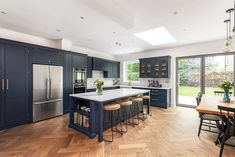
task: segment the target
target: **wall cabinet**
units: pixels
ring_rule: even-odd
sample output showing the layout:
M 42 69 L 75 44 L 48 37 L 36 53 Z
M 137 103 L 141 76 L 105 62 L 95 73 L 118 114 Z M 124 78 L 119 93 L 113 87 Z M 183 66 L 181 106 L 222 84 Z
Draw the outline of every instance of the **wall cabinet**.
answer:
M 74 53 L 72 53 L 72 64 L 73 68 L 86 68 L 87 66 L 87 55 L 78 54 Z
M 120 62 L 113 61 L 109 60 L 101 59 L 102 58 L 97 58 L 93 57 L 92 69 L 95 70 L 103 71 L 104 73 L 104 78 L 119 78 L 120 76 Z
M 63 55 L 62 51 L 61 51 L 54 49 L 44 48 L 38 47 L 36 47 L 31 49 L 31 55 L 32 63 L 44 64 L 59 65 L 63 65 Z
M 0 45 L 1 49 L 1 105 L 1 127 L 8 127 L 28 122 L 30 115 L 28 99 L 30 95 L 29 92 L 29 65 L 28 61 L 29 55 L 29 49 L 21 46 L 8 44 Z M 1 48 L 4 47 L 4 50 Z
M 139 59 L 140 65 L 140 78 L 170 78 L 170 67 L 171 57 L 169 56 L 163 56 L 165 57 L 161 57 L 147 58 Z

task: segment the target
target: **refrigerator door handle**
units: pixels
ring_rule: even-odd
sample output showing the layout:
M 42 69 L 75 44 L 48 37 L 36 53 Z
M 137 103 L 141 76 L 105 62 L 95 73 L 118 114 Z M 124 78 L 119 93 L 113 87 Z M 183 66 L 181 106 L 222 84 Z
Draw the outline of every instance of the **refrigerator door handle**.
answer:
M 35 102 L 34 105 L 44 104 L 58 102 L 64 100 L 62 99 L 53 99 L 55 100 L 51 100 L 45 101 Z
M 46 99 L 49 99 L 49 82 L 47 77 L 46 80 Z
M 52 93 L 51 86 L 52 88 L 51 83 L 52 85 L 52 80 L 53 79 L 49 78 L 49 97 L 51 100 L 51 91 Z

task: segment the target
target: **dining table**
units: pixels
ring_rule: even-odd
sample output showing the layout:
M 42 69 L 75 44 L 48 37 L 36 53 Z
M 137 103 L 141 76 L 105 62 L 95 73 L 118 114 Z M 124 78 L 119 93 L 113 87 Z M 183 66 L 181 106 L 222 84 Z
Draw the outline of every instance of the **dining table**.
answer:
M 202 114 L 210 114 L 217 115 L 221 116 L 221 120 L 222 118 L 226 118 L 226 115 L 229 114 L 225 111 L 220 111 L 218 108 L 218 106 L 220 106 L 228 108 L 235 109 L 235 97 L 231 97 L 230 100 L 230 102 L 223 102 L 223 98 L 222 96 L 206 95 L 202 95 L 201 101 L 197 107 L 196 108 L 197 111 Z M 215 144 L 220 144 L 223 137 L 223 133 L 220 133 L 218 137 L 215 142 Z M 234 116 L 234 113 L 230 112 L 229 115 L 230 116 Z M 229 136 L 226 140 L 230 138 Z M 217 126 L 219 129 L 218 123 Z
M 235 97 L 233 97 L 229 98 L 231 99 L 229 103 L 227 103 L 223 102 L 223 98 L 222 96 L 208 95 L 202 95 L 201 101 L 197 107 L 196 106 L 196 110 L 200 113 L 208 114 L 221 115 L 221 113 L 219 109 L 218 110 L 218 106 L 222 106 L 235 109 Z M 227 114 L 224 112 L 222 112 L 222 114 Z

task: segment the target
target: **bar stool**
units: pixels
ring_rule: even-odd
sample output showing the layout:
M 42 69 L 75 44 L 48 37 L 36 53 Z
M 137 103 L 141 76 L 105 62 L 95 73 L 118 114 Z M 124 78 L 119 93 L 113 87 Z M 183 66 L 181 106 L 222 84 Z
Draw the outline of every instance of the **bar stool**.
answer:
M 132 113 L 135 114 L 131 116 L 135 116 L 137 113 L 137 117 L 138 123 L 134 123 L 135 125 L 139 125 L 139 116 L 141 105 L 143 101 L 143 99 L 139 97 L 134 97 L 136 98 L 131 99 L 133 105 L 132 106 Z
M 124 132 L 122 129 L 122 132 L 126 133 L 127 131 L 127 126 L 129 125 L 133 127 L 135 126 L 134 123 L 134 119 L 132 119 L 132 123 L 129 121 L 131 117 L 131 109 L 132 101 L 128 100 L 130 99 L 124 99 L 126 100 L 122 100 L 117 103 L 120 104 L 121 108 L 122 121 L 123 123 L 125 122 L 126 129 Z
M 122 131 L 118 130 L 118 129 L 117 127 L 120 116 L 120 105 L 118 104 L 107 104 L 109 105 L 105 105 L 103 108 L 105 112 L 106 111 L 109 112 L 109 116 L 111 123 L 110 121 L 111 125 L 111 128 L 112 136 L 111 140 L 108 140 L 104 138 L 104 141 L 109 142 L 113 142 L 113 132 L 116 132 L 121 134 L 121 135 L 123 134 Z M 116 111 L 118 112 L 117 119 L 116 129 L 115 130 L 113 129 L 114 125 L 113 116 L 113 112 L 114 112 Z
M 143 104 L 146 104 L 148 107 L 149 104 L 150 96 L 146 95 L 140 97 L 143 99 Z M 147 118 L 147 112 L 143 112 L 145 111 L 141 112 L 143 113 L 143 117 L 142 120 L 148 119 Z M 149 109 L 150 111 L 150 108 Z

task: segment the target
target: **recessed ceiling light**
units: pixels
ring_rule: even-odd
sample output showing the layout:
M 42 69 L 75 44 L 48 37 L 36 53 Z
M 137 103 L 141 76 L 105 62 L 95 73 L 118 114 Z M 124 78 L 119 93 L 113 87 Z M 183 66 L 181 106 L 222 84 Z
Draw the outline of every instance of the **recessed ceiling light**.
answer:
M 134 34 L 137 37 L 152 45 L 158 45 L 165 44 L 169 43 L 176 42 L 176 41 L 172 35 L 163 27 L 161 27 L 153 29 L 138 33 Z
M 83 20 L 85 18 L 82 16 L 79 18 Z
M 6 15 L 7 13 L 3 11 L 0 11 L 0 13 Z
M 117 42 L 115 42 L 116 45 L 121 46 L 121 43 Z

